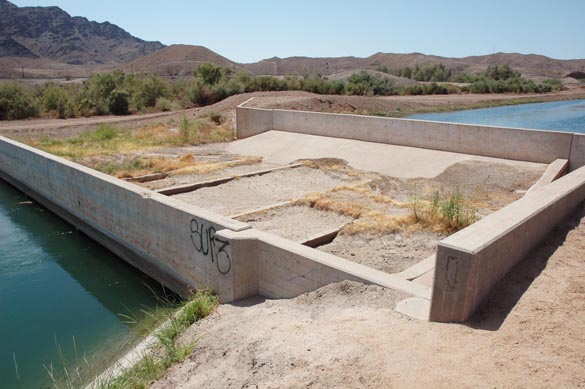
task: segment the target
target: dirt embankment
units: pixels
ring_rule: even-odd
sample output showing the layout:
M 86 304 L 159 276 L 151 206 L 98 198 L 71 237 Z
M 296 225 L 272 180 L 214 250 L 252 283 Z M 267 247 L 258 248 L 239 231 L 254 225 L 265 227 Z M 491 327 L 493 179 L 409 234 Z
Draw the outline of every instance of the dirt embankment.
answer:
M 200 340 L 194 352 L 184 363 L 172 368 L 153 388 L 243 387 L 248 388 L 321 387 L 578 387 L 585 385 L 585 324 L 582 319 L 585 314 L 585 256 L 585 207 L 557 228 L 545 242 L 520 263 L 497 286 L 491 296 L 471 321 L 464 324 L 440 324 L 412 320 L 394 312 L 394 303 L 404 296 L 390 290 L 348 282 L 332 285 L 290 300 L 247 300 L 234 305 L 222 305 L 216 313 L 188 330 L 183 340 Z
M 367 97 L 357 96 L 320 95 L 299 91 L 271 92 L 258 92 L 235 95 L 215 104 L 186 110 L 125 116 L 108 116 L 68 119 L 35 119 L 12 121 L 0 121 L 0 135 L 20 137 L 38 137 L 46 135 L 53 137 L 65 137 L 72 136 L 105 123 L 131 129 L 159 123 L 174 125 L 184 116 L 190 119 L 203 116 L 211 111 L 222 113 L 227 119 L 229 124 L 235 128 L 235 108 L 253 96 L 254 100 L 247 105 L 254 107 L 301 110 L 323 112 L 380 115 L 395 117 L 402 117 L 415 113 L 466 109 L 507 104 L 564 100 L 585 98 L 585 88 L 577 88 L 561 92 L 538 95 L 517 95 L 513 94 L 497 95 L 475 95 L 471 94 L 451 95 Z

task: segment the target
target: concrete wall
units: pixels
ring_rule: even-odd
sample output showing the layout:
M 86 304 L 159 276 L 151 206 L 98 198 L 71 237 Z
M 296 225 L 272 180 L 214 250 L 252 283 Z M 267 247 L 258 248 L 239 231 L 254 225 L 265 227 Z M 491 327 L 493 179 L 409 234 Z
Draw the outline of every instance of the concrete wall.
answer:
M 248 225 L 150 191 L 2 137 L 0 137 L 0 176 L 23 191 L 138 268 L 183 295 L 193 288 L 205 286 L 215 289 L 222 301 L 227 302 L 254 294 L 246 283 L 238 283 L 239 279 L 246 278 L 248 269 L 232 261 L 233 250 L 228 241 L 214 238 L 215 232 L 224 229 L 239 231 L 249 229 Z M 243 270 L 244 274 L 234 274 Z
M 240 139 L 271 130 L 275 130 L 398 145 L 461 153 L 541 163 L 550 163 L 557 159 L 569 159 L 573 135 L 571 133 L 468 125 L 404 119 L 374 117 L 370 116 L 279 110 L 262 110 L 254 108 L 239 107 L 237 111 L 237 132 Z
M 246 108 L 239 105 L 236 109 L 236 116 L 237 138 L 242 139 L 247 138 L 273 129 L 273 117 L 272 110 L 252 108 Z
M 571 171 L 579 168 L 585 165 L 585 134 L 574 134 L 572 143 L 571 152 L 569 160 L 570 160 L 570 164 L 569 168 Z
M 516 202 L 439 242 L 432 297 L 430 319 L 434 321 L 446 322 L 467 320 L 499 280 L 532 249 L 566 216 L 585 200 L 585 167 L 582 167 L 549 184 L 528 194 Z
M 229 241 L 234 253 L 234 262 L 247 267 L 250 277 L 246 279 L 250 286 L 250 291 L 255 287 L 259 295 L 270 298 L 291 298 L 317 289 L 328 284 L 345 280 L 350 280 L 387 287 L 413 296 L 430 299 L 431 289 L 424 285 L 408 281 L 400 277 L 382 272 L 344 259 L 255 229 L 251 229 L 246 231 L 236 232 L 225 230 L 219 233 L 221 237 Z M 251 275 L 256 271 L 256 279 Z

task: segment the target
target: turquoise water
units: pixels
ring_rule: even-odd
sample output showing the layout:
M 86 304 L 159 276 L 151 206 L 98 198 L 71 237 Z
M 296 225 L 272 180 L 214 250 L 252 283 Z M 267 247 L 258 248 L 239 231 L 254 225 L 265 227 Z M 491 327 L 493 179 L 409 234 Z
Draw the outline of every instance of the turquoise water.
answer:
M 159 292 L 160 286 L 44 208 L 30 201 L 21 193 L 0 179 L 0 388 L 32 388 L 49 386 L 52 382 L 46 370 L 51 366 L 59 373 L 61 366 L 66 366 L 70 372 L 79 366 L 87 376 L 96 373 L 145 335 L 150 325 L 144 312 L 154 308 L 158 304 L 153 291 Z M 139 322 L 132 323 L 119 314 L 125 314 Z
M 416 119 L 482 125 L 524 128 L 561 131 L 585 133 L 585 100 L 573 100 L 556 102 L 527 104 L 512 106 L 439 113 L 422 114 L 412 115 L 409 119 Z

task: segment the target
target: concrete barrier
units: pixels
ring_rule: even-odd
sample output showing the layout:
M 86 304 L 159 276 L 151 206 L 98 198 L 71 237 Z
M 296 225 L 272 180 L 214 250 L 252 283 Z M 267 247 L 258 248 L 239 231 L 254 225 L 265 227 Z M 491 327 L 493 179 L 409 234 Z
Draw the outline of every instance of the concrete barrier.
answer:
M 273 114 L 272 110 L 265 109 L 251 108 L 244 107 L 241 105 L 236 108 L 236 118 L 237 138 L 242 139 L 247 138 L 268 131 L 272 130 L 273 124 Z
M 430 320 L 443 322 L 464 321 L 470 317 L 498 281 L 531 250 L 566 216 L 585 200 L 585 167 L 581 167 L 551 183 L 532 192 L 512 204 L 439 242 L 438 248 L 430 315 Z
M 226 230 L 217 233 L 221 238 L 229 242 L 233 250 L 233 261 L 256 271 L 257 278 L 250 277 L 246 281 L 250 286 L 250 290 L 256 288 L 259 295 L 270 298 L 291 298 L 317 289 L 328 284 L 345 280 L 350 280 L 387 287 L 407 294 L 429 300 L 431 295 L 431 289 L 426 286 L 352 262 L 348 260 L 254 229 L 237 232 Z
M 232 249 L 227 242 L 214 237 L 216 232 L 225 229 L 240 231 L 248 229 L 248 225 L 170 198 L 8 139 L 0 137 L 0 177 L 12 184 L 136 267 L 182 295 L 187 295 L 193 288 L 206 286 L 215 290 L 222 301 L 227 302 L 250 296 L 251 291 L 246 283 L 239 284 L 238 280 L 247 278 L 248 269 L 232 262 Z
M 569 159 L 570 163 L 569 169 L 572 171 L 577 169 L 585 165 L 585 134 L 579 134 L 575 133 L 573 136 L 571 151 Z
M 271 130 L 299 133 L 405 146 L 524 161 L 542 163 L 550 163 L 557 159 L 569 159 L 573 137 L 573 133 L 471 125 L 356 115 L 283 110 L 270 110 L 244 107 L 240 106 L 237 110 L 237 138 L 245 138 Z

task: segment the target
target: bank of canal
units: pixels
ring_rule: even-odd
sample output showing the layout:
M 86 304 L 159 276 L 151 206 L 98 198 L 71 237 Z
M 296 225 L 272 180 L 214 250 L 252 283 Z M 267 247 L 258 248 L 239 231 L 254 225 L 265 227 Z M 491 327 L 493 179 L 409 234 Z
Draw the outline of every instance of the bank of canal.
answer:
M 161 286 L 81 233 L 72 226 L 34 202 L 0 179 L 0 375 L 2 388 L 26 388 L 51 386 L 51 380 L 46 369 L 59 373 L 64 363 L 71 374 L 78 366 L 87 377 L 97 373 L 148 333 L 154 324 L 148 314 L 161 303 L 153 292 L 161 293 Z M 86 360 L 93 366 L 87 367 Z

